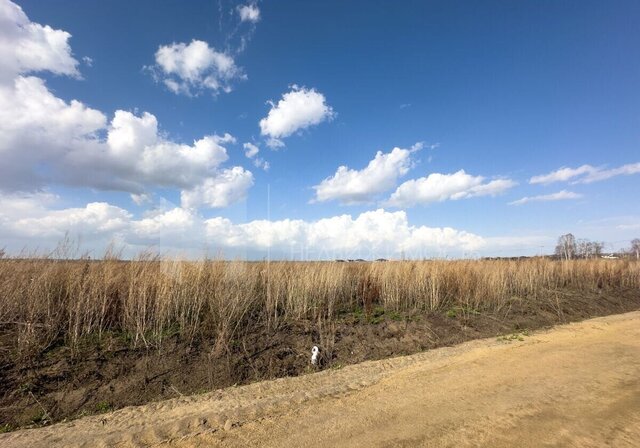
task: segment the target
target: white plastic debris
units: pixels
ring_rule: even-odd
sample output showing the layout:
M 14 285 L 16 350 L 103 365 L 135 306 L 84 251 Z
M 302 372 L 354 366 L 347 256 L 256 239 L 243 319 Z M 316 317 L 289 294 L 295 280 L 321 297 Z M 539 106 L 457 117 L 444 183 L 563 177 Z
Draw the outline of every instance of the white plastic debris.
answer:
M 314 366 L 315 365 L 317 364 L 320 350 L 319 349 L 317 346 L 313 346 L 312 350 L 311 351 L 312 354 L 311 358 L 311 362 Z

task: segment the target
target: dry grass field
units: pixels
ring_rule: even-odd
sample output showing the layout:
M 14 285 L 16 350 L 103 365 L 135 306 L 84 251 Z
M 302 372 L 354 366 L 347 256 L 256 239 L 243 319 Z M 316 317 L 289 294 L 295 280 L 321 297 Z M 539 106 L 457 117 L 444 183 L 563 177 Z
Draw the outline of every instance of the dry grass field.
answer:
M 577 260 L 565 262 L 539 258 L 517 260 L 405 261 L 342 263 L 336 262 L 289 262 L 191 261 L 167 260 L 147 253 L 132 261 L 122 261 L 108 255 L 102 260 L 0 259 L 0 374 L 4 379 L 0 396 L 0 422 L 7 429 L 30 424 L 40 424 L 164 398 L 274 377 L 294 375 L 310 371 L 308 350 L 315 343 L 322 348 L 323 368 L 414 352 L 476 338 L 504 334 L 517 336 L 519 331 L 640 308 L 640 263 L 630 260 Z
M 375 307 L 381 307 L 387 312 L 412 312 L 446 310 L 463 313 L 506 311 L 514 299 L 552 302 L 562 290 L 590 291 L 640 287 L 640 263 L 620 260 L 582 260 L 559 262 L 543 259 L 518 260 L 387 262 L 365 263 L 311 262 L 284 262 L 168 261 L 146 254 L 133 261 L 127 262 L 108 258 L 101 261 L 61 261 L 46 259 L 13 259 L 0 261 L 0 325 L 14 328 L 15 339 L 9 350 L 20 358 L 30 357 L 59 340 L 74 350 L 84 337 L 100 338 L 107 333 L 117 332 L 126 335 L 133 346 L 158 344 L 169 334 L 191 341 L 195 338 L 213 338 L 222 349 L 240 327 L 258 322 L 269 328 L 277 328 L 282 322 L 306 319 L 320 320 L 329 323 L 339 314 L 361 310 L 367 316 L 372 315 Z

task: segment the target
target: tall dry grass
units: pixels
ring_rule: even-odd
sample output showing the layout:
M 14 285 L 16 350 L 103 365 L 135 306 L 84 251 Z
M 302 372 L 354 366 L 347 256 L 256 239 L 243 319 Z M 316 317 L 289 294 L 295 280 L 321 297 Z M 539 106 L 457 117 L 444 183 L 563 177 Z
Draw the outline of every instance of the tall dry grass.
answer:
M 102 339 L 106 333 L 125 335 L 133 346 L 154 346 L 172 334 L 190 342 L 197 338 L 211 338 L 217 350 L 223 350 L 236 333 L 253 324 L 277 329 L 282 323 L 305 319 L 316 319 L 322 325 L 330 328 L 341 313 L 382 307 L 390 311 L 434 311 L 454 308 L 498 313 L 515 298 L 530 300 L 547 300 L 555 291 L 570 289 L 580 291 L 611 288 L 640 288 L 640 263 L 628 260 L 579 260 L 563 262 L 546 259 L 464 261 L 406 261 L 369 263 L 197 261 L 164 260 L 146 252 L 133 261 L 120 261 L 110 254 L 100 261 L 43 259 L 0 259 L 0 328 L 12 336 L 11 347 L 5 349 L 25 358 L 45 349 L 53 343 L 62 341 L 73 349 L 86 337 Z

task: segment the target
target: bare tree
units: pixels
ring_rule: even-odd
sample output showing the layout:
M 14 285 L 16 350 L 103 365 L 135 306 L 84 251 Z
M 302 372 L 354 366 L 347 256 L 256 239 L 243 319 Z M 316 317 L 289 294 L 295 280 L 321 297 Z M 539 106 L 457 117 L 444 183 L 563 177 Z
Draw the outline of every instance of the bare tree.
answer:
M 576 256 L 579 258 L 588 258 L 590 250 L 590 244 L 589 240 L 583 239 L 579 239 L 576 243 Z
M 636 238 L 631 241 L 631 245 L 630 252 L 631 254 L 635 254 L 636 258 L 636 259 L 640 259 L 640 239 Z
M 568 233 L 559 237 L 558 242 L 555 249 L 555 254 L 561 258 L 567 260 L 573 259 L 576 255 L 576 241 L 574 236 L 570 233 Z
M 604 242 L 591 241 L 587 239 L 579 239 L 576 244 L 576 257 L 586 259 L 601 257 L 604 246 Z
M 605 243 L 603 242 L 592 242 L 592 250 L 594 257 L 598 257 L 602 256 L 603 251 Z

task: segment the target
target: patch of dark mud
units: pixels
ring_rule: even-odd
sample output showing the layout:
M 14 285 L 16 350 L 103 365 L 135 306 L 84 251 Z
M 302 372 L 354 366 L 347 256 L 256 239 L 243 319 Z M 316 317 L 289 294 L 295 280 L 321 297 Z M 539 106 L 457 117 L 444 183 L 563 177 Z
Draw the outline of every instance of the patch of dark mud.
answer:
M 375 308 L 367 315 L 359 310 L 341 314 L 330 322 L 302 321 L 281 323 L 275 330 L 257 325 L 234 338 L 230 345 L 221 350 L 211 340 L 203 339 L 188 343 L 171 338 L 154 348 L 130 348 L 130 342 L 113 335 L 93 344 L 87 343 L 79 352 L 73 353 L 62 345 L 52 347 L 28 365 L 19 365 L 8 360 L 6 355 L 0 358 L 0 430 L 4 431 L 27 426 L 35 426 L 169 398 L 205 392 L 234 385 L 313 372 L 318 368 L 310 366 L 310 350 L 313 344 L 322 348 L 322 368 L 334 368 L 359 362 L 409 354 L 475 339 L 544 328 L 557 324 L 640 309 L 640 290 L 607 291 L 598 290 L 591 293 L 564 291 L 533 300 L 514 298 L 500 310 L 491 313 L 458 307 L 434 312 L 397 313 Z M 15 336 L 6 331 L 0 335 L 0 348 L 9 346 L 6 342 Z

